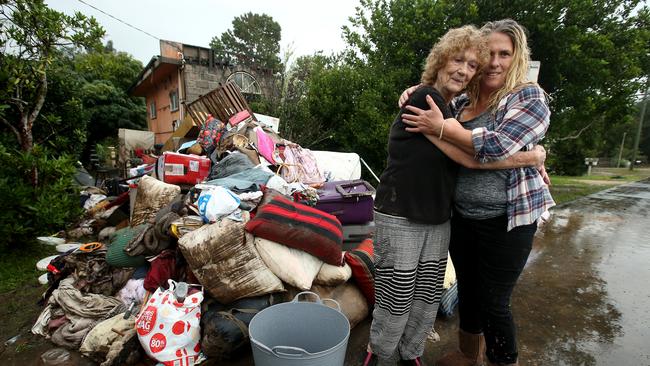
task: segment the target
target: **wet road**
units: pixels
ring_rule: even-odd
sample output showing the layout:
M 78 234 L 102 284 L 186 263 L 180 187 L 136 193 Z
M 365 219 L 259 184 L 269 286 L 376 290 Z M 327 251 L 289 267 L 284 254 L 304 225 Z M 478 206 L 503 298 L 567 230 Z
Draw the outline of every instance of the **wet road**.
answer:
M 521 365 L 650 365 L 650 180 L 620 186 L 577 200 L 553 210 L 552 220 L 538 232 L 530 258 L 513 296 L 513 311 L 518 327 Z M 442 341 L 427 344 L 424 361 L 431 366 L 434 360 L 455 344 L 457 321 L 456 317 L 449 319 L 438 319 L 435 325 Z M 367 341 L 369 320 L 352 329 L 345 365 L 361 365 L 361 357 Z M 207 362 L 208 365 L 252 365 L 251 355 L 233 362 Z
M 513 308 L 519 339 L 521 365 L 650 365 L 650 179 L 612 188 L 553 209 L 552 220 L 538 232 L 531 256 L 513 295 Z M 441 337 L 441 342 L 427 344 L 424 361 L 431 365 L 436 358 L 455 344 L 458 319 L 437 319 L 436 328 Z M 358 359 L 365 346 L 369 324 L 364 323 L 353 330 L 353 338 L 349 344 L 347 365 L 360 365 Z

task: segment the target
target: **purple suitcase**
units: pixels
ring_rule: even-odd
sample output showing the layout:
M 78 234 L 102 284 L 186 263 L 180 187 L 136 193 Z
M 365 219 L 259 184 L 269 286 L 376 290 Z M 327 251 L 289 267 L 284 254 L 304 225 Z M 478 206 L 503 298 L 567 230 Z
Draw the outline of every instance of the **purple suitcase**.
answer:
M 331 214 L 337 217 L 342 225 L 359 224 L 364 224 L 373 220 L 373 206 L 374 202 L 373 197 L 375 190 L 369 183 L 363 180 L 352 180 L 350 181 L 339 181 L 327 182 L 322 188 L 318 190 L 319 198 L 315 208 Z

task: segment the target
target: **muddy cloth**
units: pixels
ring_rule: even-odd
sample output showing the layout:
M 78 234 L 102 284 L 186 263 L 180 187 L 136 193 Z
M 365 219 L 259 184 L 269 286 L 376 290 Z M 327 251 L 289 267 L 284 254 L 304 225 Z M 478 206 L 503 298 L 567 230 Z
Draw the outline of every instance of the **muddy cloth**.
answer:
M 79 350 L 80 352 L 89 357 L 100 362 L 104 360 L 106 355 L 109 351 L 110 347 L 116 340 L 121 339 L 122 335 L 135 327 L 135 317 L 130 317 L 124 320 L 124 312 L 100 322 L 88 332 L 83 341 Z
M 63 316 L 55 316 L 50 319 L 47 324 L 47 329 L 48 333 L 54 332 L 62 326 L 70 321 L 65 315 L 61 315 Z
M 142 255 L 149 256 L 153 256 L 157 255 L 167 248 L 174 247 L 177 241 L 171 230 L 171 224 L 187 214 L 186 201 L 186 196 L 182 195 L 178 195 L 168 204 L 161 208 L 155 216 L 152 221 L 146 223 L 147 225 L 142 232 L 132 238 L 123 250 L 130 256 L 137 256 Z
M 86 334 L 92 329 L 96 322 L 117 309 L 123 308 L 121 302 L 116 298 L 95 294 L 84 294 L 73 286 L 74 278 L 67 278 L 61 282 L 58 289 L 54 290 L 49 300 L 52 309 L 52 318 L 61 311 L 65 314 L 66 321 L 55 330 L 52 334 L 52 342 L 58 345 L 69 348 L 74 349 L 78 348 Z M 57 322 L 62 319 L 53 319 L 47 326 L 51 326 L 53 321 Z
M 121 301 L 116 298 L 99 294 L 84 293 L 77 289 L 73 285 L 73 279 L 69 278 L 61 281 L 58 289 L 54 290 L 49 300 L 49 304 L 56 306 L 61 308 L 67 317 L 74 316 L 95 319 L 100 319 L 117 306 L 121 305 Z
M 225 178 L 215 179 L 207 181 L 206 184 L 212 185 L 221 186 L 237 193 L 259 191 L 261 185 L 265 185 L 274 174 L 268 171 L 261 169 L 253 168 L 251 169 L 247 169 L 238 173 L 229 176 Z
M 165 250 L 151 261 L 150 269 L 145 278 L 143 285 L 145 289 L 151 292 L 155 292 L 160 287 L 167 288 L 168 279 L 177 279 L 176 272 L 176 250 Z
M 71 317 L 69 321 L 59 327 L 52 333 L 51 338 L 52 343 L 70 349 L 77 349 L 86 335 L 96 323 L 95 319 L 76 317 Z
M 124 286 L 135 270 L 135 268 L 112 268 L 106 261 L 107 249 L 99 249 L 89 253 L 78 251 L 70 254 L 65 257 L 66 267 L 73 268 L 72 275 L 74 279 L 75 287 L 83 292 L 112 296 Z
M 36 335 L 39 335 L 45 337 L 49 337 L 48 326 L 49 322 L 51 318 L 51 311 L 52 305 L 47 305 L 43 310 L 36 321 L 31 329 L 31 332 Z
M 208 179 L 215 179 L 224 178 L 254 167 L 253 163 L 248 156 L 239 152 L 234 152 L 227 155 L 220 161 L 216 161 L 216 150 L 211 157 L 213 164 Z
M 126 284 L 116 295 L 117 298 L 121 300 L 124 305 L 129 306 L 134 302 L 138 304 L 143 302 L 144 297 L 146 292 L 143 286 L 144 279 L 130 279 Z

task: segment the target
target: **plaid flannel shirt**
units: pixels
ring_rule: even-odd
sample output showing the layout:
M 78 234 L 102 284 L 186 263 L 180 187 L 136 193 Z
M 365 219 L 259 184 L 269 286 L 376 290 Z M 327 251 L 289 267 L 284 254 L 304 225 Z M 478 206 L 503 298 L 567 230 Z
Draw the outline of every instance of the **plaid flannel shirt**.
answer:
M 550 120 L 550 113 L 544 92 L 539 86 L 531 84 L 509 94 L 500 101 L 488 126 L 472 130 L 472 140 L 476 154 L 475 159 L 480 162 L 484 162 L 504 159 L 521 150 L 529 150 L 543 138 L 549 126 Z M 534 223 L 546 210 L 555 205 L 547 186 L 536 168 L 532 167 L 509 169 L 507 181 L 507 203 L 508 231 L 518 226 Z M 468 102 L 467 97 L 460 97 L 456 103 L 456 110 L 460 111 Z

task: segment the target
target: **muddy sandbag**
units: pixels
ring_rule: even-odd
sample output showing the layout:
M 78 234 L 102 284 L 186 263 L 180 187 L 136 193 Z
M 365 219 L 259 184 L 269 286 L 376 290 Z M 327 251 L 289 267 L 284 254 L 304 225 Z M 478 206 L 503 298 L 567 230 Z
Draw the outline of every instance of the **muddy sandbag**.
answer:
M 181 191 L 180 187 L 175 185 L 165 183 L 154 178 L 146 175 L 140 179 L 138 184 L 137 193 L 131 220 L 131 226 L 136 226 L 145 223 L 154 218 L 160 209 L 170 203 Z
M 249 338 L 248 327 L 253 317 L 260 311 L 274 304 L 274 299 L 273 295 L 265 295 L 263 296 L 241 299 L 229 305 L 224 305 L 218 302 L 214 302 L 208 305 L 208 309 L 202 314 L 201 321 L 201 349 L 204 354 L 211 359 L 234 359 L 249 349 L 250 340 Z
M 180 239 L 178 243 L 182 253 L 194 274 L 210 295 L 222 303 L 227 304 L 239 299 L 263 295 L 284 290 L 282 283 L 266 266 L 255 249 L 253 236 L 244 231 L 245 222 L 237 222 L 228 219 L 224 219 L 213 224 L 207 225 L 186 234 Z
M 352 274 L 352 270 L 350 266 L 346 263 L 342 266 L 335 266 L 325 263 L 324 263 L 313 282 L 314 285 L 333 286 L 337 286 L 342 284 L 346 282 L 350 279 Z
M 350 281 L 335 287 L 329 286 L 314 285 L 309 291 L 316 293 L 322 299 L 332 299 L 337 301 L 341 307 L 341 311 L 349 321 L 352 328 L 365 319 L 370 313 L 369 307 L 367 301 L 362 293 L 355 283 Z M 288 287 L 286 292 L 283 296 L 283 301 L 291 301 L 301 290 L 292 287 Z M 301 301 L 313 301 L 316 299 L 313 296 L 305 295 L 301 297 Z M 333 303 L 325 301 L 325 305 L 335 308 Z
M 269 269 L 279 278 L 284 282 L 303 290 L 308 290 L 311 286 L 320 269 L 323 265 L 323 261 L 302 250 L 291 248 L 281 244 L 265 239 L 259 237 L 255 239 L 255 246 L 262 259 Z

